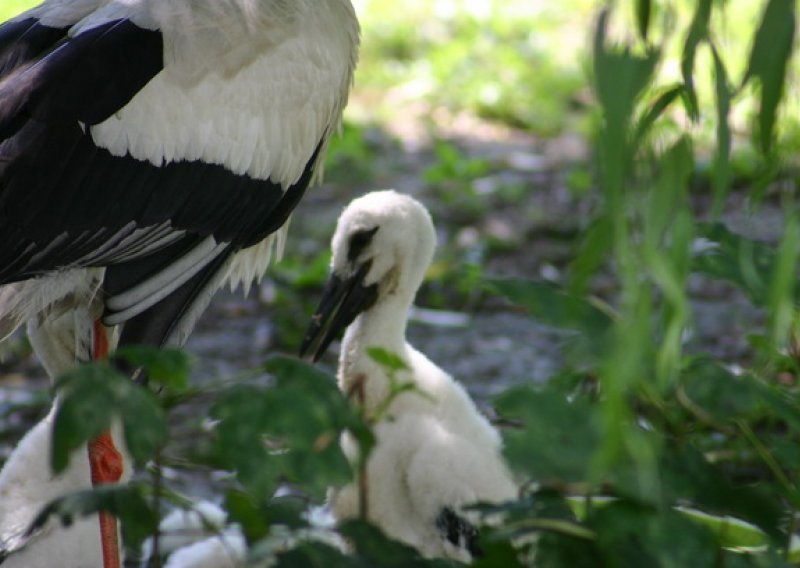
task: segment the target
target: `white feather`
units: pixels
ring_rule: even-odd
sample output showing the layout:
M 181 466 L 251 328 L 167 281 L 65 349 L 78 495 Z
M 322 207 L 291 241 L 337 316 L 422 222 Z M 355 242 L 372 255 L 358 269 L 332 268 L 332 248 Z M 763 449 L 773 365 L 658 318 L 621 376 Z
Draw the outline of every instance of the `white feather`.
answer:
M 128 154 L 157 165 L 172 161 L 200 159 L 258 179 L 270 179 L 286 187 L 298 180 L 318 144 L 338 126 L 352 78 L 359 32 L 350 2 L 343 0 L 247 1 L 141 0 L 125 3 L 111 2 L 75 27 L 73 34 L 127 14 L 136 24 L 160 28 L 165 40 L 165 69 L 154 78 L 124 108 L 103 123 L 90 128 L 95 143 L 118 156 Z
M 68 298 L 72 298 L 87 305 L 93 304 L 98 296 L 99 283 L 104 273 L 104 269 L 73 269 L 53 273 L 48 275 L 20 282 L 0 286 L 0 340 L 4 339 L 20 325 L 41 313 L 43 318 L 56 304 Z
M 164 298 L 191 278 L 212 259 L 223 251 L 226 247 L 226 243 L 218 244 L 213 237 L 209 236 L 204 239 L 188 252 L 159 272 L 124 292 L 108 298 L 105 305 L 112 310 L 124 311 L 134 308 L 137 314 Z
M 271 235 L 257 244 L 237 252 L 234 256 L 226 275 L 226 280 L 230 285 L 231 290 L 235 290 L 241 284 L 244 288 L 245 294 L 249 293 L 250 286 L 254 282 L 258 282 L 262 279 L 274 253 L 279 259 L 283 251 L 284 237 L 288 230 L 288 222 Z

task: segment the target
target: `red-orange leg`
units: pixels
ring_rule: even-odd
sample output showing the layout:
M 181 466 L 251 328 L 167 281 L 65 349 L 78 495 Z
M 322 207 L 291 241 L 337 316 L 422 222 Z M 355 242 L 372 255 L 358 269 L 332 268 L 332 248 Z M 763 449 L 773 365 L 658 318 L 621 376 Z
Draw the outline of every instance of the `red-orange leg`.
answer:
M 89 443 L 88 452 L 91 471 L 91 480 L 93 485 L 109 484 L 118 482 L 121 478 L 124 467 L 122 457 L 114 445 L 110 432 L 105 432 Z M 120 551 L 116 518 L 108 512 L 100 512 L 99 517 L 101 542 L 103 561 L 103 568 L 120 568 Z M 108 344 L 108 338 L 104 327 L 98 319 L 94 324 L 94 335 L 93 356 L 94 360 L 101 360 L 107 358 L 109 349 Z

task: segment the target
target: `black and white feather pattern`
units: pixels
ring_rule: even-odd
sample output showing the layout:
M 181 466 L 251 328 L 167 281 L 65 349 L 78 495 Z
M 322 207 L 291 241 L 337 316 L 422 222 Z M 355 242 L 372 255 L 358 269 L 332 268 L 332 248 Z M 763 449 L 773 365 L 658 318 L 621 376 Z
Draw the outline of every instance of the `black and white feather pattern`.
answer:
M 337 128 L 352 79 L 358 44 L 358 25 L 349 0 L 51 0 L 0 26 L 0 286 L 0 336 L 77 289 L 76 282 L 99 280 L 104 300 L 104 321 L 108 326 L 125 323 L 122 342 L 181 342 L 215 290 L 225 282 L 247 284 L 262 275 L 274 246 L 280 247 L 288 218 L 308 186 L 318 179 L 329 135 Z

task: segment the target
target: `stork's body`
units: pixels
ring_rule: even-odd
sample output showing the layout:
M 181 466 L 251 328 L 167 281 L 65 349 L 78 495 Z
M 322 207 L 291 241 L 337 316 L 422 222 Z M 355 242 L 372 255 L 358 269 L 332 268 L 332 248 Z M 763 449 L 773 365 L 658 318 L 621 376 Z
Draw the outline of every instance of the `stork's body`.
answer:
M 182 344 L 215 291 L 226 282 L 247 285 L 262 275 L 275 248 L 279 253 L 289 217 L 308 186 L 318 178 L 329 137 L 338 126 L 350 86 L 357 53 L 358 25 L 349 0 L 50 0 L 0 26 L 0 340 L 24 322 L 48 331 L 53 313 L 72 310 L 76 319 L 94 321 L 71 338 L 78 345 L 105 345 L 107 328 L 119 333 L 120 344 Z
M 407 314 L 433 255 L 436 240 L 432 220 L 423 206 L 411 198 L 391 191 L 374 192 L 352 202 L 340 216 L 332 243 L 333 254 L 331 276 L 326 293 L 310 327 L 303 348 L 319 356 L 342 327 L 348 326 L 342 344 L 337 377 L 342 391 L 362 402 L 367 415 L 375 420 L 376 445 L 367 463 L 367 515 L 389 535 L 410 544 L 427 556 L 446 556 L 468 561 L 477 551 L 477 534 L 462 506 L 480 501 L 498 502 L 514 498 L 517 490 L 500 455 L 501 441 L 498 433 L 480 413 L 461 385 L 406 341 Z M 335 515 L 341 519 L 360 515 L 360 486 L 354 483 L 335 492 L 332 504 Z M 366 352 L 374 345 L 397 355 L 408 365 L 395 376 Z M 393 381 L 413 384 L 413 389 L 389 400 Z M 350 438 L 344 438 L 344 450 L 355 464 L 359 451 Z M 392 403 L 383 409 L 385 400 Z
M 0 27 L 0 282 L 14 285 L 19 292 L 0 311 L 0 329 L 6 331 L 44 311 L 59 297 L 71 293 L 77 282 L 98 279 L 104 299 L 103 321 L 108 325 L 124 324 L 121 342 L 181 343 L 212 294 L 224 281 L 249 283 L 264 272 L 273 246 L 280 244 L 287 219 L 308 185 L 317 177 L 329 136 L 337 127 L 348 92 L 356 56 L 358 28 L 349 0 L 50 0 Z

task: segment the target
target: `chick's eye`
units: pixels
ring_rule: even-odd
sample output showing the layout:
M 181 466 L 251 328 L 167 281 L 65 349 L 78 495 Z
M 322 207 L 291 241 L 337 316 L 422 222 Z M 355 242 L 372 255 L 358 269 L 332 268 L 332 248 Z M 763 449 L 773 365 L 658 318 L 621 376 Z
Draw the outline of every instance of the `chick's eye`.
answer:
M 379 227 L 373 227 L 375 228 L 358 231 L 352 234 L 349 240 L 348 256 L 348 260 L 354 261 L 368 245 L 377 231 Z

